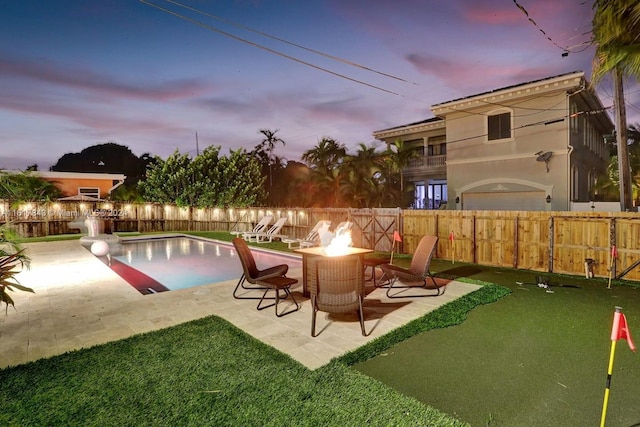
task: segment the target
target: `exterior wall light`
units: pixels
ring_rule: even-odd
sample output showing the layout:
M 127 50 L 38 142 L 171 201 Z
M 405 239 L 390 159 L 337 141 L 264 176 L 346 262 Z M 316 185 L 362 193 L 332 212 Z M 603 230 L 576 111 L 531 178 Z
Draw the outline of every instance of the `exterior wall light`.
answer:
M 460 197 L 456 197 L 455 199 L 455 203 L 458 204 L 460 203 Z
M 546 198 L 546 203 L 551 203 L 552 197 L 551 199 L 551 195 L 547 195 Z

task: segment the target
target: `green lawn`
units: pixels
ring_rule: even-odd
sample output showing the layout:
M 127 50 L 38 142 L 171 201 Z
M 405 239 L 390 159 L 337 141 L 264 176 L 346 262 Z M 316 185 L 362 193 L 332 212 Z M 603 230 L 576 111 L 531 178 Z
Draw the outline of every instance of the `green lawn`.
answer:
M 618 283 L 609 290 L 605 281 L 553 275 L 551 281 L 575 287 L 555 287 L 552 294 L 534 285 L 516 285 L 516 281 L 534 282 L 536 273 L 470 265 L 434 260 L 432 267 L 443 274 L 501 285 L 488 285 L 358 349 L 316 371 L 310 371 L 283 354 L 251 338 L 223 320 L 212 317 L 116 342 L 0 371 L 0 425 L 376 425 L 448 426 L 469 423 L 473 426 L 579 426 L 599 424 L 609 357 L 611 324 L 615 305 L 623 306 L 631 332 L 640 338 L 640 288 Z M 621 340 L 617 347 L 607 418 L 607 426 L 628 426 L 640 423 L 640 359 Z M 197 233 L 209 237 L 230 240 L 229 233 Z M 286 245 L 276 243 L 269 247 L 282 250 Z
M 288 356 L 254 339 L 220 318 L 213 316 L 199 320 L 115 342 L 14 367 L 0 370 L 0 425 L 16 426 L 39 425 L 90 425 L 105 426 L 142 425 L 165 426 L 353 426 L 357 425 L 388 426 L 463 426 L 461 422 L 348 367 L 344 361 L 337 360 L 313 372 Z M 462 322 L 468 311 L 479 304 L 490 303 L 504 295 L 504 288 L 488 285 L 473 293 L 459 299 L 408 326 L 406 331 L 411 335 L 433 327 L 443 327 Z M 383 343 L 371 343 L 368 347 L 383 350 L 408 334 L 396 333 L 394 338 L 382 338 Z M 346 357 L 353 362 L 365 359 L 376 353 L 360 350 Z

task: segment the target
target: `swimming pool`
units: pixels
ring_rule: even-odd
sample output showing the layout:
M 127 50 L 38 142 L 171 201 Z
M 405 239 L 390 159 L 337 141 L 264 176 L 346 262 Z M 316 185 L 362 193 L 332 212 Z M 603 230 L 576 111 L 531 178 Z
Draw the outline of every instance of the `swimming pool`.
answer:
M 144 294 L 148 294 L 199 286 L 234 279 L 239 279 L 242 274 L 242 267 L 240 261 L 232 244 L 183 236 L 126 240 L 111 249 L 111 268 L 139 291 Z M 302 263 L 300 258 L 251 248 L 257 265 L 260 269 L 279 264 L 286 263 L 291 268 L 301 267 Z

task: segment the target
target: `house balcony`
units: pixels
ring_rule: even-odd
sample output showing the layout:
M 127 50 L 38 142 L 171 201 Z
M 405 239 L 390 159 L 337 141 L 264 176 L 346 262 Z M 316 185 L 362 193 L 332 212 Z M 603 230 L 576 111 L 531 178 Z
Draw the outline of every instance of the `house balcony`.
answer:
M 423 174 L 446 173 L 446 155 L 433 155 L 429 156 L 426 156 L 410 160 L 405 170 L 412 174 Z

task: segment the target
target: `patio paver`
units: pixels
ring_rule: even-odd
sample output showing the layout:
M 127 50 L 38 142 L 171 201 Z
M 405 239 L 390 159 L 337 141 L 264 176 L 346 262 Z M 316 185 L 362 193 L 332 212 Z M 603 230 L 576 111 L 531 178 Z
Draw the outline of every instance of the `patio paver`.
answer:
M 329 361 L 478 288 L 480 286 L 456 281 L 448 283 L 444 295 L 432 298 L 397 299 L 389 300 L 382 289 L 376 289 L 369 283 L 371 291 L 365 299 L 365 326 L 370 335 L 362 337 L 356 315 L 332 316 L 318 312 L 317 329 L 321 334 L 314 339 L 310 335 L 311 309 L 309 300 L 301 296 L 302 273 L 300 268 L 290 270 L 288 276 L 299 279 L 299 284 L 291 289 L 302 306 L 300 310 L 278 319 L 272 309 L 256 311 L 256 300 L 236 300 L 231 296 L 237 280 L 150 295 L 142 295 L 119 276 L 75 241 L 32 243 L 25 245 L 32 259 L 31 268 L 18 274 L 19 283 L 35 289 L 35 294 L 19 292 L 13 294 L 17 309 L 9 308 L 7 315 L 0 316 L 0 368 L 51 356 L 116 340 L 212 315 L 221 317 L 258 339 L 286 353 L 310 369 L 316 369 Z M 285 299 L 282 309 L 288 307 Z

